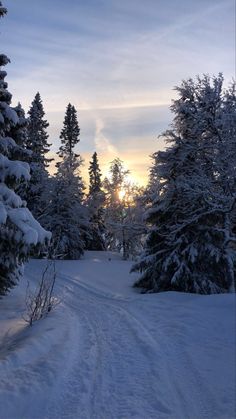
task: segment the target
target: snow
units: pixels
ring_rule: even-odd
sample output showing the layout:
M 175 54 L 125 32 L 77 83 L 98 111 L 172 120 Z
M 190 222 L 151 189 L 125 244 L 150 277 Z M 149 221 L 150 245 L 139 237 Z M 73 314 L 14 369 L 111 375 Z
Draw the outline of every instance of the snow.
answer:
M 2 202 L 0 202 L 0 224 L 5 224 L 7 217 L 7 213 L 4 206 Z
M 37 245 L 37 243 L 43 244 L 47 240 L 51 240 L 51 233 L 43 229 L 43 228 L 26 207 L 21 208 L 14 208 L 8 210 L 8 215 L 10 219 L 18 228 L 23 234 L 23 238 L 24 242 L 28 245 Z
M 4 155 L 0 154 L 0 165 L 1 173 L 0 182 L 4 182 L 7 177 L 14 177 L 19 180 L 19 179 L 23 178 L 26 180 L 30 180 L 30 168 L 28 163 L 15 160 L 14 161 L 10 160 L 6 157 Z
M 172 292 L 156 294 L 140 294 L 131 287 L 138 275 L 129 273 L 131 262 L 123 262 L 118 255 L 106 252 L 86 252 L 84 258 L 78 261 L 60 261 L 56 262 L 57 276 L 56 295 L 62 300 L 61 305 L 44 320 L 29 328 L 23 320 L 25 292 L 28 278 L 32 287 L 46 264 L 46 260 L 33 260 L 26 266 L 25 275 L 19 286 L 0 301 L 0 415 L 0 419 L 58 419 L 63 418 L 80 419 L 113 419 L 189 418 L 194 419 L 207 418 L 230 419 L 236 416 L 235 396 L 236 392 L 236 366 L 235 351 L 236 309 L 235 296 L 231 294 L 204 296 Z
M 4 116 L 9 120 L 15 125 L 19 122 L 19 120 L 17 114 L 15 110 L 9 106 L 6 106 L 5 110 L 4 111 Z

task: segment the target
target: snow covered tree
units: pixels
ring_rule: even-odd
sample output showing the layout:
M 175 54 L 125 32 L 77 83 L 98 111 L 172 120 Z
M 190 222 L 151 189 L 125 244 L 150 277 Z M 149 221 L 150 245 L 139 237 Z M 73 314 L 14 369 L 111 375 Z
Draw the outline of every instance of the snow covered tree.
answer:
M 26 197 L 27 203 L 34 216 L 42 218 L 48 197 L 45 192 L 48 188 L 48 173 L 47 168 L 53 159 L 49 159 L 45 156 L 49 151 L 50 145 L 47 140 L 48 139 L 47 129 L 49 125 L 45 118 L 44 120 L 45 113 L 43 107 L 41 96 L 37 93 L 32 103 L 28 113 L 29 116 L 28 121 L 28 137 L 26 142 L 26 146 L 31 152 L 30 164 L 31 174 L 31 179 L 28 186 Z
M 4 294 L 17 283 L 21 272 L 23 268 L 23 264 L 27 259 L 33 247 L 38 247 L 46 242 L 50 237 L 50 233 L 46 232 L 34 218 L 20 197 L 16 192 L 20 183 L 30 180 L 29 165 L 21 160 L 24 155 L 24 151 L 20 143 L 19 137 L 16 136 L 16 140 L 10 136 L 20 121 L 16 111 L 10 106 L 11 102 L 11 95 L 7 89 L 7 83 L 5 82 L 6 72 L 2 69 L 0 72 L 0 295 Z M 0 54 L 0 67 L 5 66 L 10 61 L 5 55 Z M 0 1 L 0 18 L 7 12 Z
M 88 218 L 87 209 L 83 206 L 82 201 L 84 193 L 84 186 L 79 171 L 82 162 L 81 158 L 71 155 L 71 157 L 64 158 L 62 162 L 58 165 L 58 169 L 55 177 L 50 200 L 50 206 L 47 211 L 47 216 L 48 226 L 51 230 L 53 234 L 52 239 L 52 251 L 57 258 L 64 259 L 79 259 L 83 252 L 86 244 L 89 226 L 88 225 Z
M 181 86 L 176 88 L 180 98 L 173 102 L 172 109 L 175 115 L 172 128 L 164 133 L 164 138 L 169 146 L 166 150 L 155 153 L 157 188 L 150 207 L 146 215 L 147 221 L 152 227 L 148 236 L 144 253 L 131 270 L 142 272 L 142 276 L 135 285 L 154 292 L 172 290 L 206 294 L 224 292 L 233 289 L 235 252 L 232 243 L 235 239 L 232 233 L 232 227 L 228 219 L 235 200 L 234 194 L 230 196 L 224 192 L 223 184 L 219 175 L 223 166 L 219 162 L 219 155 L 220 139 L 222 132 L 222 120 L 227 117 L 223 103 L 223 93 L 222 89 L 223 77 L 219 75 L 211 80 L 208 76 L 198 77 L 195 82 L 191 79 L 183 82 Z M 232 143 L 231 133 L 224 137 L 227 143 Z M 224 163 L 226 155 L 223 149 L 220 150 L 225 154 L 221 158 Z
M 137 187 L 129 182 L 127 177 L 130 171 L 125 169 L 122 161 L 118 157 L 111 162 L 110 171 L 110 178 L 106 178 L 104 182 L 104 188 L 106 196 L 105 211 L 105 215 L 106 237 L 108 248 L 119 251 L 122 253 L 124 259 L 128 259 L 129 255 L 134 255 L 139 247 L 141 242 L 141 235 L 145 232 L 145 228 L 140 211 L 140 201 L 138 201 L 137 197 L 140 193 Z
M 218 176 L 216 176 L 218 185 L 223 189 L 224 194 L 233 197 L 236 191 L 236 167 L 235 163 L 236 159 L 236 86 L 234 81 L 229 87 L 229 89 L 225 91 L 222 100 L 222 104 L 219 111 L 219 115 L 217 127 L 212 126 L 212 130 L 217 137 L 218 143 L 214 169 Z
M 27 120 L 25 116 L 25 112 L 20 103 L 19 102 L 17 106 L 13 108 L 16 113 L 18 118 L 18 122 L 12 127 L 10 133 L 11 135 L 14 139 L 17 145 L 18 145 L 24 150 L 23 154 L 25 155 L 28 154 L 28 161 L 30 158 L 31 152 L 26 148 L 27 146 L 27 138 L 28 138 L 27 134 L 28 132 L 27 127 L 28 125 Z
M 123 189 L 129 171 L 124 168 L 123 162 L 120 158 L 115 158 L 110 165 L 110 177 L 105 177 L 103 184 L 103 188 L 105 192 L 105 215 L 106 237 L 106 244 L 109 249 L 114 250 L 120 250 L 120 243 L 117 239 L 115 232 L 120 224 L 121 219 L 122 215 L 123 207 L 120 197 L 121 192 Z
M 64 121 L 64 126 L 61 132 L 62 145 L 59 150 L 58 154 L 62 158 L 61 162 L 57 163 L 57 172 L 54 181 L 50 202 L 50 206 L 47 211 L 46 217 L 49 227 L 52 231 L 53 235 L 52 240 L 52 251 L 58 258 L 69 259 L 78 259 L 83 253 L 88 236 L 88 216 L 87 209 L 83 204 L 84 188 L 84 184 L 80 175 L 80 169 L 82 162 L 81 157 L 74 152 L 74 147 L 79 141 L 79 126 L 77 120 L 76 111 L 73 106 L 68 105 Z
M 143 189 L 135 185 L 130 183 L 126 183 L 123 187 L 122 195 L 120 193 L 120 198 L 122 209 L 120 215 L 119 222 L 113 224 L 113 230 L 118 244 L 118 248 L 122 253 L 123 259 L 126 260 L 131 256 L 134 257 L 138 255 L 142 249 L 143 243 L 143 239 L 146 233 L 146 227 L 144 221 L 144 208 L 142 200 Z
M 104 209 L 105 195 L 102 189 L 101 172 L 98 161 L 97 153 L 95 152 L 92 157 L 89 168 L 89 193 L 87 197 L 87 205 L 89 212 L 89 227 L 91 239 L 90 238 L 86 246 L 87 250 L 105 250 L 105 243 L 104 236 L 105 232 L 104 219 Z

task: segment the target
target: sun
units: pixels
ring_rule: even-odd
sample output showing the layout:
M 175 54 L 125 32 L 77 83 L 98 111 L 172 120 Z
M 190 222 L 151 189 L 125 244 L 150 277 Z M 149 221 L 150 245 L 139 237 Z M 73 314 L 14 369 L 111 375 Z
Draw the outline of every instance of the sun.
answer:
M 124 189 L 122 189 L 118 192 L 119 200 L 122 201 L 125 196 L 126 192 Z

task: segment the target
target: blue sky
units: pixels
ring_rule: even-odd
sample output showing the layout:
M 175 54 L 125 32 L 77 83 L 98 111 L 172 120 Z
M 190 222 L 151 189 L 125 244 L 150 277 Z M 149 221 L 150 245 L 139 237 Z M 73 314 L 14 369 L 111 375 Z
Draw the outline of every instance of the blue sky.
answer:
M 157 137 L 167 127 L 171 120 L 169 106 L 175 93 L 172 88 L 180 83 L 182 79 L 204 73 L 215 74 L 222 71 L 227 82 L 235 76 L 235 0 L 129 0 L 32 0 L 3 0 L 4 5 L 8 8 L 8 16 L 1 21 L 1 39 L 2 51 L 10 57 L 12 63 L 7 67 L 9 88 L 13 96 L 13 105 L 20 100 L 27 111 L 37 91 L 41 93 L 47 117 L 50 124 L 50 142 L 52 142 L 52 153 L 56 152 L 59 146 L 59 134 L 62 126 L 66 105 L 70 102 L 77 107 L 81 132 L 81 139 L 78 149 L 85 159 L 85 169 L 92 153 L 96 149 L 100 158 L 102 169 L 106 172 L 110 161 L 117 156 L 121 157 L 132 171 L 133 177 L 141 183 L 145 181 L 151 153 L 164 146 Z

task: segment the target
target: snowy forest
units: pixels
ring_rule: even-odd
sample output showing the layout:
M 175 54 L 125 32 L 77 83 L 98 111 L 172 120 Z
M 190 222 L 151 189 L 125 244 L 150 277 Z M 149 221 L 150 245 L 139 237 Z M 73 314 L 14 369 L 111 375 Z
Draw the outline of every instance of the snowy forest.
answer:
M 90 258 L 87 269 L 93 275 L 98 272 L 101 278 L 105 275 L 97 260 L 114 264 L 114 270 L 106 274 L 118 282 L 129 276 L 130 294 L 121 298 L 118 290 L 113 296 L 113 306 L 107 298 L 112 288 L 108 281 L 100 296 L 94 290 L 89 294 L 90 281 L 78 287 L 79 316 L 86 323 L 86 305 L 96 306 L 99 320 L 99 299 L 103 298 L 103 305 L 111 314 L 110 331 L 113 327 L 112 316 L 125 316 L 125 324 L 116 339 L 117 343 L 127 332 L 126 328 L 131 319 L 125 310 L 125 298 L 140 298 L 140 303 L 133 302 L 135 318 L 142 312 L 141 301 L 145 302 L 150 317 L 165 300 L 153 300 L 153 294 L 171 291 L 180 293 L 176 300 L 167 292 L 169 314 L 179 298 L 185 298 L 183 293 L 194 294 L 234 294 L 236 286 L 236 82 L 225 83 L 223 74 L 213 75 L 203 74 L 180 81 L 171 104 L 172 121 L 165 131 L 156 133 L 165 142 L 165 149 L 154 152 L 150 157 L 147 186 L 141 186 L 129 180 L 130 170 L 126 163 L 118 156 L 110 162 L 109 174 L 102 173 L 99 152 L 95 149 L 90 159 L 87 184 L 82 175 L 84 159 L 80 149 L 81 133 L 80 110 L 68 102 L 61 125 L 60 142 L 55 161 L 48 157 L 51 145 L 48 130 L 50 122 L 46 117 L 43 98 L 37 87 L 29 109 L 23 109 L 22 105 L 12 106 L 12 96 L 6 80 L 9 58 L 1 52 L 0 59 L 0 290 L 0 306 L 7 307 L 8 298 L 14 298 L 24 281 L 26 267 L 26 278 L 33 277 L 39 266 L 44 268 L 38 294 L 31 295 L 26 288 L 26 304 L 29 316 L 28 323 L 45 316 L 55 307 L 56 316 L 63 316 L 64 295 L 57 300 L 62 282 L 71 287 L 70 270 L 85 269 L 83 264 Z M 165 395 L 158 391 L 165 407 L 151 401 L 155 391 L 148 393 L 148 378 L 140 375 L 140 382 L 144 384 L 145 405 L 139 406 L 141 387 L 133 401 L 133 393 L 126 399 L 137 403 L 137 410 L 127 407 L 123 415 L 118 399 L 123 397 L 121 387 L 117 391 L 116 410 L 110 412 L 108 399 L 102 404 L 97 393 L 91 393 L 92 412 L 73 410 L 77 404 L 67 389 L 66 396 L 72 410 L 65 417 L 54 406 L 51 415 L 42 414 L 42 405 L 27 416 L 23 401 L 20 418 L 95 418 L 100 419 L 131 418 L 231 418 L 232 406 L 224 413 L 208 394 L 202 406 L 195 390 L 194 397 L 198 402 L 190 415 L 190 405 L 184 409 L 177 399 L 172 414 Z M 144 346 L 150 341 L 153 361 L 158 347 L 153 345 L 144 325 L 140 330 L 137 321 L 132 320 L 137 345 Z M 8 410 L 0 412 L 0 419 L 17 419 L 9 403 Z M 0 1 L 0 17 L 4 18 L 8 11 Z M 123 369 L 134 375 L 131 359 Z M 108 367 L 99 360 L 100 372 L 102 377 Z M 193 388 L 201 387 L 200 378 L 198 383 L 194 372 Z M 85 377 L 87 372 L 78 364 L 78 374 Z M 105 333 L 100 324 L 95 340 Z M 88 357 L 91 346 L 89 340 L 84 342 Z M 44 282 L 47 275 L 52 279 L 48 289 Z M 83 393 L 82 380 L 75 391 Z M 171 358 L 170 347 L 167 343 L 165 353 Z M 209 412 L 197 410 L 208 404 Z M 211 305 L 213 300 L 207 300 L 204 310 Z M 224 380 L 232 382 L 231 376 L 227 373 Z M 95 387 L 99 388 L 99 374 L 97 374 Z M 174 369 L 175 376 L 180 378 L 180 370 Z M 95 331 L 100 321 L 93 319 Z M 117 350 L 114 348 L 109 351 L 112 358 Z M 65 273 L 60 283 L 60 269 Z M 230 401 L 234 403 L 232 385 Z M 119 349 L 114 364 L 119 361 Z M 41 340 L 44 332 L 37 331 Z M 66 362 L 56 358 L 54 363 Z M 124 266 L 130 272 L 123 274 Z M 119 329 L 119 319 L 114 327 Z M 131 384 L 127 381 L 126 392 Z M 69 382 L 67 377 L 65 383 L 65 389 Z M 191 300 L 193 308 L 196 300 Z
M 1 70 L 1 230 L 1 271 L 0 293 L 4 294 L 17 283 L 23 264 L 29 256 L 59 259 L 79 259 L 85 250 L 114 250 L 122 253 L 124 259 L 139 256 L 131 270 L 142 272 L 135 286 L 154 291 L 174 290 L 207 294 L 235 291 L 236 247 L 235 206 L 236 190 L 236 98 L 235 81 L 227 88 L 223 87 L 223 74 L 213 77 L 206 75 L 183 81 L 177 88 L 178 99 L 172 102 L 173 124 L 161 135 L 166 141 L 166 150 L 154 152 L 149 173 L 149 182 L 147 188 L 141 188 L 127 181 L 129 171 L 118 157 L 110 163 L 110 177 L 103 178 L 99 165 L 99 157 L 95 151 L 91 158 L 89 169 L 89 187 L 87 192 L 81 173 L 82 157 L 77 152 L 80 134 L 77 110 L 70 102 L 66 109 L 60 137 L 61 145 L 58 151 L 59 160 L 56 164 L 56 174 L 51 176 L 48 169 L 52 160 L 46 157 L 50 148 L 47 131 L 48 126 L 40 93 L 36 93 L 27 115 L 19 102 L 16 108 L 11 107 L 11 95 L 7 89 L 5 70 Z M 1 68 L 9 63 L 9 58 L 1 54 Z M 7 10 L 1 5 L 1 17 Z

